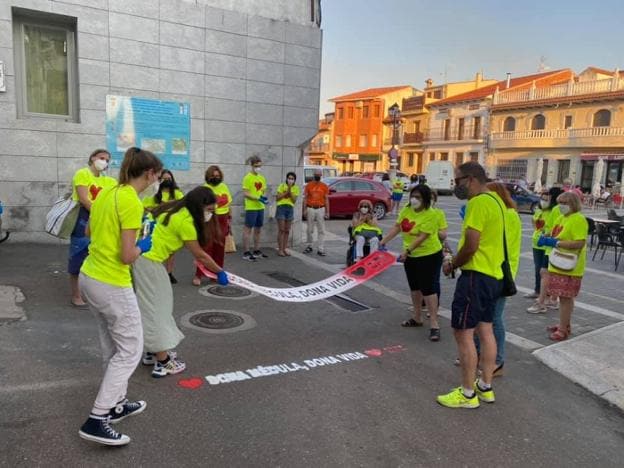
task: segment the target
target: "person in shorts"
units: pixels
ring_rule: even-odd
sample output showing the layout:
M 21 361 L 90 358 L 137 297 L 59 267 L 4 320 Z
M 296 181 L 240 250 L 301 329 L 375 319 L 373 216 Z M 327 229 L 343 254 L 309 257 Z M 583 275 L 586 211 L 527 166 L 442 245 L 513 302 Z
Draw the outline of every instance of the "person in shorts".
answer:
M 259 258 L 267 258 L 267 255 L 262 252 L 259 248 L 260 237 L 262 228 L 264 223 L 264 214 L 265 206 L 268 202 L 268 198 L 264 195 L 267 189 L 267 185 L 265 177 L 261 174 L 262 166 L 262 160 L 257 156 L 253 156 L 248 160 L 252 170 L 245 175 L 242 181 L 242 187 L 244 195 L 244 202 L 245 216 L 243 232 L 243 247 L 244 245 L 243 260 L 255 261 Z M 249 248 L 252 231 L 253 233 L 253 253 Z
M 300 188 L 295 184 L 296 180 L 296 175 L 293 171 L 286 174 L 286 181 L 278 186 L 276 196 L 276 212 L 275 216 L 278 226 L 278 235 L 277 239 L 278 249 L 278 256 L 290 256 L 290 254 L 286 249 L 288 242 L 291 227 L 294 216 L 294 206 L 300 193 Z

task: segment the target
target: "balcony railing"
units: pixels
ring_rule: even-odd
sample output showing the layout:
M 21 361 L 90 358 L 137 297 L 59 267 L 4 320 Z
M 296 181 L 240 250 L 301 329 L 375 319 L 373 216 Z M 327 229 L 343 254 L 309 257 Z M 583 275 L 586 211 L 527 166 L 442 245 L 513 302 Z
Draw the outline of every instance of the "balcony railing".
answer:
M 571 81 L 566 83 L 540 88 L 533 87 L 528 89 L 503 91 L 494 94 L 493 105 L 502 104 L 517 103 L 567 97 L 620 91 L 624 90 L 624 79 L 620 79 L 618 76 L 611 79 L 606 79 L 576 82 Z
M 430 129 L 424 134 L 424 141 L 457 141 L 470 140 L 472 141 L 485 139 L 482 126 L 469 125 L 462 127 L 456 125 L 450 127 L 447 129 L 440 128 Z
M 492 142 L 502 141 L 534 139 L 566 139 L 590 137 L 599 137 L 624 136 L 624 127 L 593 127 L 589 128 L 552 129 L 497 132 L 491 134 Z
M 329 151 L 329 144 L 325 143 L 321 143 L 323 144 L 310 144 L 308 148 L 309 153 L 310 152 L 325 152 Z
M 403 143 L 406 144 L 415 144 L 422 143 L 424 139 L 424 133 L 422 132 L 415 132 L 411 133 L 405 132 L 403 135 Z

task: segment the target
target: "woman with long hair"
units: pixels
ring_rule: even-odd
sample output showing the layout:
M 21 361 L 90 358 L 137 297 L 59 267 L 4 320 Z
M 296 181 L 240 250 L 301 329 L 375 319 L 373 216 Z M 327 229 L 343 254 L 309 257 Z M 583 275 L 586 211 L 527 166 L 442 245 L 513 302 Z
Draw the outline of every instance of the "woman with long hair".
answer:
M 286 249 L 288 243 L 289 235 L 294 215 L 294 206 L 300 193 L 300 188 L 295 184 L 296 180 L 296 175 L 293 171 L 286 174 L 286 181 L 279 185 L 276 192 L 276 211 L 275 218 L 278 224 L 278 236 L 277 240 L 278 246 L 278 256 L 290 256 L 290 254 Z
M 204 250 L 216 263 L 219 267 L 223 268 L 225 256 L 225 237 L 231 233 L 231 219 L 230 206 L 232 202 L 232 197 L 229 188 L 225 182 L 223 173 L 219 166 L 211 165 L 205 172 L 205 182 L 204 187 L 208 187 L 214 194 L 216 198 L 216 207 L 214 211 L 215 215 L 216 221 L 220 228 L 221 236 L 217 237 L 213 236 L 209 238 L 205 244 L 201 244 Z M 201 286 L 202 273 L 197 267 L 192 282 L 193 286 Z
M 88 308 L 81 295 L 78 282 L 80 270 L 84 261 L 88 254 L 89 237 L 84 232 L 89 219 L 91 207 L 100 192 L 104 188 L 116 185 L 117 181 L 113 178 L 107 176 L 103 173 L 108 167 L 111 156 L 106 149 L 96 149 L 90 154 L 87 167 L 80 168 L 72 177 L 72 199 L 80 204 L 78 218 L 70 238 L 70 246 L 68 262 L 68 272 L 70 277 L 71 303 L 74 307 L 83 308 Z
M 222 234 L 214 213 L 217 201 L 215 195 L 209 188 L 201 186 L 192 190 L 181 199 L 163 204 L 156 208 L 152 214 L 156 221 L 152 237 L 153 244 L 152 249 L 136 260 L 132 271 L 137 298 L 142 318 L 145 353 L 142 363 L 146 365 L 153 365 L 152 377 L 158 378 L 182 372 L 186 367 L 185 363 L 177 358 L 177 354 L 172 351 L 184 337 L 175 322 L 173 315 L 173 291 L 163 264 L 167 258 L 183 247 L 189 249 L 197 261 L 213 272 L 217 274 L 219 284 L 224 285 L 228 283 L 227 275 L 219 265 L 202 248 L 211 240 L 222 241 Z
M 91 239 L 89 254 L 81 268 L 79 280 L 80 287 L 97 320 L 105 372 L 94 405 L 88 418 L 79 431 L 80 438 L 108 445 L 123 445 L 130 442 L 130 438 L 114 430 L 110 425 L 132 415 L 142 412 L 147 404 L 143 401 L 129 402 L 126 398 L 128 381 L 140 360 L 143 347 L 143 336 L 140 311 L 132 284 L 130 266 L 142 254 L 149 251 L 152 245 L 151 234 L 136 241 L 142 224 L 144 209 L 138 194 L 158 181 L 163 163 L 150 152 L 133 147 L 126 151 L 120 170 L 119 185 L 104 189 L 93 203 L 87 233 Z
M 166 169 L 163 169 L 160 180 L 159 179 L 158 189 L 155 195 L 143 198 L 143 204 L 146 210 L 150 212 L 163 203 L 174 200 L 180 200 L 184 195 L 183 193 L 179 188 L 171 171 Z M 174 264 L 174 257 L 173 255 L 166 260 L 166 268 L 171 284 L 177 284 L 177 280 L 173 274 Z

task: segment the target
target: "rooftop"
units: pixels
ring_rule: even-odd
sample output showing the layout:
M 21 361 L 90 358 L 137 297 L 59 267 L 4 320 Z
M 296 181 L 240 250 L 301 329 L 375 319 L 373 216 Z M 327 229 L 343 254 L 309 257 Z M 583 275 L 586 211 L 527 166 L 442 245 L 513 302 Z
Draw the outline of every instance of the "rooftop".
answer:
M 383 87 L 375 88 L 371 88 L 341 96 L 335 97 L 329 100 L 331 102 L 346 101 L 366 99 L 374 98 L 378 97 L 394 92 L 413 87 L 409 85 L 400 85 L 402 86 Z

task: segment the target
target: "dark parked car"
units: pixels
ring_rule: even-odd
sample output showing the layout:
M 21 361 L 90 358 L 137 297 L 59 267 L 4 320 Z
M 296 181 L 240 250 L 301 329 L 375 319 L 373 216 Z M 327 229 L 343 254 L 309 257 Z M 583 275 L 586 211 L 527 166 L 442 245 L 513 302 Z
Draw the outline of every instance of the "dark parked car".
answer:
M 540 201 L 540 196 L 534 193 L 530 192 L 519 185 L 511 183 L 505 183 L 505 185 L 509 191 L 511 195 L 513 200 L 516 202 L 518 211 L 522 211 L 532 213 L 538 208 Z
M 373 212 L 378 219 L 383 219 L 391 207 L 391 201 L 390 194 L 381 183 L 371 180 L 355 177 L 340 177 L 336 178 L 326 178 L 322 180 L 329 186 L 330 216 L 350 216 L 358 209 L 358 205 L 361 200 L 366 199 L 370 200 L 373 205 Z

